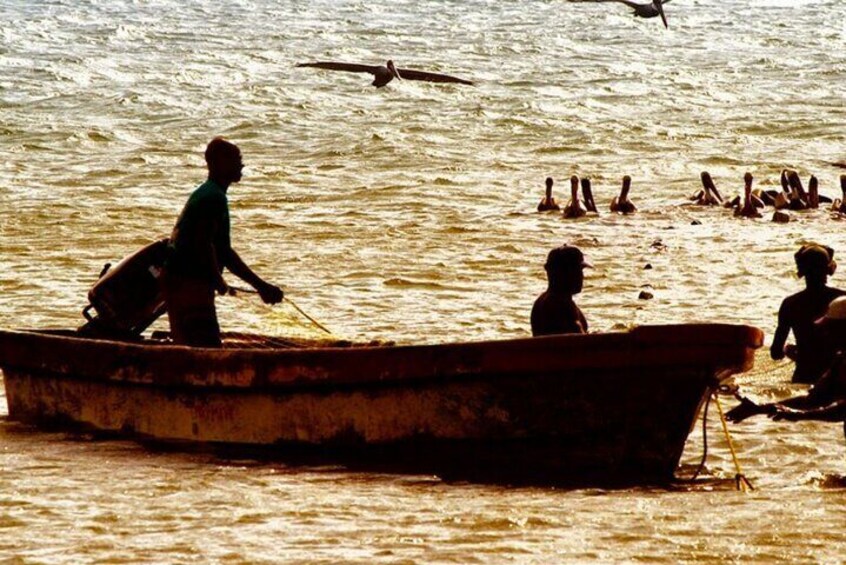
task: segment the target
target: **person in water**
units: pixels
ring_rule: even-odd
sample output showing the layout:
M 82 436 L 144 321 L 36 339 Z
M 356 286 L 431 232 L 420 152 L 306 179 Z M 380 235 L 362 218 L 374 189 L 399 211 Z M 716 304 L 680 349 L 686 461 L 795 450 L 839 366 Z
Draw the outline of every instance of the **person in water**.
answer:
M 790 398 L 776 403 L 758 404 L 746 398 L 742 398 L 740 404 L 725 415 L 730 421 L 739 422 L 757 414 L 766 414 L 776 420 L 784 420 L 797 421 L 801 420 L 846 421 L 846 297 L 837 297 L 829 304 L 825 314 L 815 323 L 819 340 L 825 341 L 829 348 L 836 352 L 829 368 L 816 384 L 811 387 L 807 394 Z M 846 424 L 843 432 L 846 434 Z
M 832 353 L 816 336 L 814 321 L 824 314 L 832 300 L 845 294 L 842 290 L 827 286 L 827 278 L 835 272 L 834 250 L 829 247 L 816 244 L 808 244 L 802 246 L 795 255 L 798 277 L 805 277 L 806 289 L 788 297 L 782 302 L 778 316 L 778 323 L 770 350 L 771 356 L 774 360 L 780 360 L 787 356 L 797 362 L 792 381 L 799 383 L 811 383 L 816 382 L 831 362 Z M 791 330 L 796 341 L 795 345 L 784 346 Z
M 552 177 L 546 177 L 546 190 L 545 197 L 542 199 L 537 208 L 538 212 L 553 211 L 560 211 L 560 206 L 556 202 L 552 195 L 553 181 Z
M 586 261 L 582 252 L 574 246 L 564 245 L 550 251 L 545 265 L 548 281 L 548 288 L 535 301 L 531 314 L 531 323 L 533 336 L 541 336 L 559 334 L 588 333 L 588 323 L 583 313 L 573 300 L 573 296 L 581 292 L 584 278 L 584 268 L 593 266 Z
M 283 291 L 278 287 L 266 282 L 250 269 L 231 246 L 227 191 L 230 185 L 241 181 L 243 165 L 240 148 L 218 136 L 210 142 L 204 152 L 209 174 L 207 180 L 192 193 L 179 216 L 171 235 L 163 280 L 164 292 L 172 338 L 175 343 L 201 347 L 221 347 L 220 331 L 215 308 L 215 291 L 224 294 L 230 291 L 221 274 L 224 268 L 256 289 L 265 303 L 274 304 L 283 300 Z

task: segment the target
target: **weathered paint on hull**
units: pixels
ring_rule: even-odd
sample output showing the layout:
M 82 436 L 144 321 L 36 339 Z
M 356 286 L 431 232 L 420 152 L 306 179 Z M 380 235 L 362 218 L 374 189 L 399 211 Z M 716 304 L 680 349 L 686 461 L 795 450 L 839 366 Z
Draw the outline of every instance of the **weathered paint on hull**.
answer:
M 235 387 L 222 382 L 203 386 L 176 381 L 172 376 L 118 380 L 67 372 L 67 365 L 48 363 L 36 370 L 3 365 L 11 419 L 42 425 L 60 423 L 166 441 L 181 441 L 263 447 L 274 457 L 321 455 L 328 460 L 438 474 L 454 478 L 530 483 L 649 483 L 670 481 L 697 413 L 718 368 L 740 370 L 749 366 L 752 343 L 733 348 L 734 353 L 705 366 L 694 357 L 690 364 L 630 366 L 504 372 L 477 371 L 465 364 L 461 377 L 360 379 L 337 383 L 320 379 L 304 383 L 294 378 L 292 386 L 250 386 L 241 374 Z

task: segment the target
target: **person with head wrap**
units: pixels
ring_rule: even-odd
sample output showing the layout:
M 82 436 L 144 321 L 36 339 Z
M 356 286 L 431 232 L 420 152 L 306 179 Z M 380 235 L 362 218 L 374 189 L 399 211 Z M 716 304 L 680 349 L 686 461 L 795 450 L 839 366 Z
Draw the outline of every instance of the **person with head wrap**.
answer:
M 799 383 L 815 383 L 831 363 L 833 353 L 816 337 L 814 322 L 825 313 L 828 306 L 834 299 L 845 294 L 842 290 L 827 286 L 828 277 L 834 274 L 836 267 L 833 248 L 815 243 L 811 243 L 802 246 L 794 256 L 797 267 L 798 276 L 805 279 L 806 289 L 784 299 L 779 310 L 778 323 L 770 350 L 771 356 L 775 361 L 787 356 L 796 362 L 792 381 Z M 795 345 L 785 345 L 790 331 L 794 334 Z
M 741 398 L 741 403 L 726 414 L 727 419 L 734 422 L 740 422 L 753 415 L 766 414 L 775 420 L 787 420 L 791 421 L 814 420 L 837 422 L 841 421 L 846 422 L 846 296 L 836 298 L 829 304 L 824 315 L 814 323 L 818 340 L 826 344 L 829 349 L 835 352 L 831 364 L 817 383 L 812 386 L 807 394 L 797 396 L 778 402 L 760 405 L 746 398 Z M 844 424 L 844 434 L 846 434 L 846 424 Z

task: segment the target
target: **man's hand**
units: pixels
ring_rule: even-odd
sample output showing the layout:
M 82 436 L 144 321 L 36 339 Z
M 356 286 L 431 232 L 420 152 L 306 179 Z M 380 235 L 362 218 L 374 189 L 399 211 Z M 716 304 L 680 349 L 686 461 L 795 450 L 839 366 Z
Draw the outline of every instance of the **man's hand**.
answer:
M 798 357 L 798 348 L 793 344 L 789 344 L 785 346 L 784 351 L 785 355 L 791 360 L 796 361 Z
M 257 288 L 257 290 L 264 303 L 269 304 L 276 304 L 281 302 L 284 297 L 284 293 L 280 287 L 266 283 Z
M 230 294 L 230 288 L 222 277 L 219 277 L 215 284 L 215 289 L 219 295 L 225 295 Z

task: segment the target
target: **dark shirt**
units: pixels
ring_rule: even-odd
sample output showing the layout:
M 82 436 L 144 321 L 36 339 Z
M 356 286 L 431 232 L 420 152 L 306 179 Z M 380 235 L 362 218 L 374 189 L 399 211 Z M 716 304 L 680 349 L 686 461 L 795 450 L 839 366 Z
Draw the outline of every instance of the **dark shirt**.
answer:
M 832 363 L 833 353 L 816 334 L 814 322 L 826 312 L 828 305 L 833 299 L 846 294 L 842 290 L 828 287 L 817 289 L 807 289 L 786 298 L 779 309 L 778 325 L 782 332 L 792 330 L 796 343 L 797 355 L 793 381 L 803 383 L 814 383 Z
M 218 271 L 221 271 L 227 262 L 231 248 L 228 202 L 225 190 L 213 180 L 209 179 L 198 187 L 190 196 L 175 225 L 169 243 L 170 252 L 166 264 L 169 273 L 194 278 L 211 279 L 214 274 L 212 256 L 216 258 Z
M 585 317 L 570 295 L 551 291 L 546 291 L 537 298 L 531 311 L 531 323 L 533 336 L 539 336 L 561 334 L 588 333 L 588 325 Z

